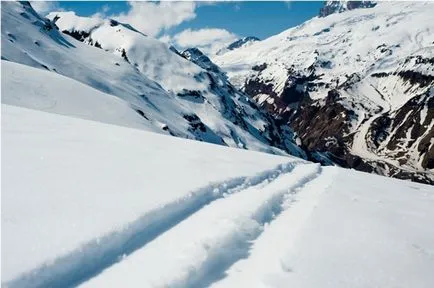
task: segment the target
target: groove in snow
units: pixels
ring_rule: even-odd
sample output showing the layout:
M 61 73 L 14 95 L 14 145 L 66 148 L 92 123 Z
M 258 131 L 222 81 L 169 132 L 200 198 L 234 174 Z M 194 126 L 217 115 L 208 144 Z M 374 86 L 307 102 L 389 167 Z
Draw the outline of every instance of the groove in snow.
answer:
M 146 214 L 130 224 L 124 229 L 120 231 L 115 231 L 101 238 L 92 240 L 70 253 L 43 265 L 7 283 L 2 283 L 9 287 L 69 287 L 78 285 L 93 277 L 130 254 L 144 246 L 166 231 L 170 229 L 211 202 L 230 194 L 258 185 L 265 181 L 272 181 L 281 174 L 290 172 L 299 161 L 280 165 L 276 168 L 264 171 L 252 177 L 240 177 L 217 183 L 210 184 L 191 193 L 185 197 Z

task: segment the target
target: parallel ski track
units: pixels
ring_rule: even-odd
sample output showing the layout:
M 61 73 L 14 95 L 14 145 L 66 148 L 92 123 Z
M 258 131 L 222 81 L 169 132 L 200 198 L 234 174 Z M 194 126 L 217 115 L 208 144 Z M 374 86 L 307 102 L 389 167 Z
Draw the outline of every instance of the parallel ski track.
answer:
M 207 205 L 227 195 L 239 192 L 251 187 L 265 184 L 273 181 L 281 174 L 290 173 L 298 165 L 304 165 L 302 160 L 280 165 L 276 168 L 264 171 L 250 177 L 239 177 L 208 185 L 190 193 L 185 197 L 147 213 L 120 231 L 115 231 L 97 239 L 92 240 L 67 254 L 28 272 L 7 283 L 2 283 L 2 286 L 12 287 L 74 287 L 97 275 L 107 268 L 115 264 L 125 257 L 146 245 L 160 235 L 169 230 Z
M 321 174 L 321 167 L 317 164 L 297 165 L 294 170 L 289 173 L 280 173 L 278 177 L 255 186 L 249 186 L 235 194 L 230 194 L 226 197 L 210 203 L 156 239 L 147 246 L 133 254 L 126 260 L 110 267 L 100 275 L 84 284 L 90 287 L 100 286 L 108 282 L 116 286 L 121 285 L 123 276 L 131 285 L 163 287 L 206 287 L 224 277 L 226 270 L 233 264 L 241 259 L 248 257 L 252 243 L 264 230 L 264 226 L 269 223 L 282 212 L 284 203 L 302 187 L 317 177 Z M 130 267 L 139 267 L 131 271 Z M 153 260 L 158 258 L 158 263 Z

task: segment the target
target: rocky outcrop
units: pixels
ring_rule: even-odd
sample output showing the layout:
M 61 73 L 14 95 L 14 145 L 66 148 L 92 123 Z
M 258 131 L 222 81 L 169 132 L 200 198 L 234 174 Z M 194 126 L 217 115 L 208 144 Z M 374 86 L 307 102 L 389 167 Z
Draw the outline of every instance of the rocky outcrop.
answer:
M 193 47 L 195 48 L 190 48 L 183 51 L 180 55 L 190 61 L 194 63 L 204 69 L 215 73 L 219 73 L 223 74 L 223 73 L 219 68 L 219 67 L 212 62 L 200 49 Z
M 433 124 L 434 64 L 432 40 L 428 31 L 433 27 L 428 10 L 433 8 L 429 4 L 389 2 L 355 1 L 329 1 L 321 11 L 321 16 L 250 46 L 231 51 L 213 58 L 228 74 L 230 80 L 235 83 L 257 103 L 278 120 L 286 123 L 311 159 L 326 164 L 335 164 L 372 173 L 430 183 L 434 180 L 433 159 Z M 322 18 L 334 13 L 333 17 Z
M 260 41 L 260 39 L 254 36 L 249 36 L 240 39 L 234 42 L 227 46 L 228 51 L 229 50 L 233 50 L 241 47 L 247 43 L 256 42 L 256 41 Z
M 326 1 L 324 7 L 321 8 L 319 13 L 319 17 L 325 17 L 332 14 L 337 13 L 341 13 L 345 11 L 350 10 L 361 8 L 371 8 L 375 6 L 376 5 L 375 1 Z

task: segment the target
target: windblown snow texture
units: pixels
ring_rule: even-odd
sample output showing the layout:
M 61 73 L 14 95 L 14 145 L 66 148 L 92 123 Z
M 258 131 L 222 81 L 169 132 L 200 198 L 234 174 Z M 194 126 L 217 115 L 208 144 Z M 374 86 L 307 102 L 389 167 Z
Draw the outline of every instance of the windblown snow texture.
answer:
M 324 167 L 298 159 L 212 145 L 129 128 L 2 104 L 2 287 L 66 287 L 79 285 L 83 287 L 168 287 L 289 287 L 383 287 L 404 286 L 431 287 L 434 280 L 432 272 L 434 265 L 432 258 L 434 235 L 432 228 L 434 193 L 433 187 L 334 167 Z

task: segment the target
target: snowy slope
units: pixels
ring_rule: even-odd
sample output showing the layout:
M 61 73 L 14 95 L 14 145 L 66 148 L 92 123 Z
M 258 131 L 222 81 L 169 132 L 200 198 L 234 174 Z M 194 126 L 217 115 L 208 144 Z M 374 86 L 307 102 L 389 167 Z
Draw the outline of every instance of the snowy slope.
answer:
M 4 2 L 2 6 L 2 59 L 23 64 L 57 73 L 78 81 L 102 92 L 122 99 L 129 105 L 134 113 L 139 113 L 148 123 L 144 124 L 145 128 L 165 134 L 228 146 L 284 154 L 288 153 L 303 156 L 302 150 L 293 143 L 290 132 L 284 135 L 273 119 L 260 110 L 247 96 L 237 90 L 227 81 L 219 81 L 219 76 L 197 66 L 168 48 L 165 44 L 140 33 L 130 26 L 107 19 L 89 18 L 80 18 L 69 12 L 55 19 L 60 26 L 65 18 L 72 27 L 69 35 L 60 32 L 54 23 L 39 16 L 27 2 Z M 83 101 L 83 110 L 95 110 L 91 103 Z M 82 29 L 80 37 L 75 29 Z M 32 105 L 23 103 L 19 104 L 28 107 Z M 91 36 L 85 34 L 92 31 Z
M 202 287 L 210 285 L 220 287 L 394 287 L 431 287 L 434 282 L 433 273 L 434 232 L 432 228 L 434 193 L 433 187 L 338 168 L 324 167 L 297 159 L 207 144 L 116 126 L 2 104 L 2 287 L 46 287 L 79 285 L 90 287 Z
M 163 227 L 172 225 L 189 214 L 194 207 L 200 207 L 215 198 L 221 197 L 225 191 L 240 185 L 252 185 L 280 173 L 279 164 L 302 162 L 296 158 L 286 158 L 199 143 L 155 134 L 46 113 L 3 104 L 2 109 L 2 230 L 4 234 L 2 259 L 8 263 L 2 266 L 2 282 L 7 282 L 35 268 L 42 267 L 45 262 L 55 262 L 56 258 L 63 255 L 69 255 L 73 258 L 59 259 L 59 269 L 70 269 L 69 265 L 82 265 L 86 257 L 94 257 L 99 250 L 94 251 L 95 241 L 102 236 L 101 240 L 113 254 L 141 229 L 144 235 L 140 241 L 146 241 L 146 234 L 162 228 L 147 227 L 150 220 Z M 113 243 L 103 237 L 113 232 L 120 243 Z M 73 251 L 84 248 L 85 258 L 75 257 Z M 271 171 L 252 179 L 246 178 L 267 170 Z M 52 277 L 41 272 L 38 277 Z M 113 261 L 123 255 L 118 253 Z M 213 191 L 219 186 L 221 191 Z
M 304 153 L 292 142 L 292 133 L 283 133 L 275 127 L 272 119 L 257 109 L 244 94 L 236 90 L 218 68 L 212 63 L 205 67 L 197 62 L 191 63 L 188 58 L 154 38 L 148 37 L 127 24 L 120 23 L 111 19 L 99 19 L 77 16 L 72 12 L 51 12 L 47 17 L 53 21 L 62 32 L 73 36 L 84 43 L 91 45 L 124 58 L 124 60 L 136 68 L 141 73 L 160 84 L 166 90 L 180 99 L 183 105 L 194 111 L 198 117 L 216 133 L 223 136 L 223 140 L 230 146 L 260 150 L 264 151 L 264 148 L 256 148 L 250 143 L 258 141 L 281 148 L 291 154 L 304 157 Z M 215 118 L 221 118 L 236 125 L 230 125 L 217 122 Z M 239 128 L 246 130 L 252 135 L 243 136 Z
M 430 182 L 434 162 L 433 125 L 434 50 L 432 34 L 434 27 L 432 19 L 434 4 L 429 2 L 408 2 L 392 1 L 380 2 L 371 8 L 347 10 L 342 4 L 349 5 L 354 1 L 328 1 L 337 5 L 337 13 L 323 18 L 317 17 L 265 40 L 213 57 L 213 61 L 228 73 L 229 79 L 277 117 L 286 119 L 301 139 L 303 145 L 309 152 L 322 152 L 341 165 L 392 176 Z
M 54 113 L 73 116 L 79 118 L 135 128 L 160 133 L 164 132 L 143 117 L 130 106 L 127 102 L 108 94 L 106 94 L 79 82 L 55 73 L 34 68 L 24 65 L 7 61 L 1 61 L 2 70 L 1 79 L 2 83 L 1 87 L 2 99 L 2 103 L 24 107 Z

